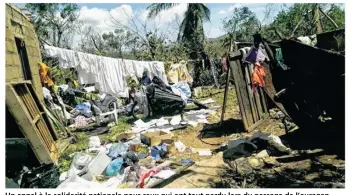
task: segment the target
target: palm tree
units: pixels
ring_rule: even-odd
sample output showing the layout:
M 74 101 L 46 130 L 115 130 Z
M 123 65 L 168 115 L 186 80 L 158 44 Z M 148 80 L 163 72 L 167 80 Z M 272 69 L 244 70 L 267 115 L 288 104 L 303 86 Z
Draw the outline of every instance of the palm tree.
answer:
M 210 11 L 205 4 L 197 3 L 188 3 L 187 6 L 187 10 L 184 15 L 184 18 L 180 26 L 178 37 L 178 41 L 189 44 L 200 44 L 203 46 L 205 38 L 203 26 L 203 22 L 210 21 Z M 178 3 L 154 3 L 146 8 L 150 11 L 148 17 L 149 18 L 155 18 L 162 10 L 166 10 L 178 5 Z M 197 48 L 196 46 L 192 48 Z

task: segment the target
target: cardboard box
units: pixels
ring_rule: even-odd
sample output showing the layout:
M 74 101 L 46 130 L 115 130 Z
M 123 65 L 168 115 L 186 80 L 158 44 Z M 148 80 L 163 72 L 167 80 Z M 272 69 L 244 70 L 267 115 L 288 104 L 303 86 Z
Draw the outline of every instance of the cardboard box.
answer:
M 163 141 L 172 139 L 172 135 L 163 131 L 156 131 L 152 132 L 147 132 L 143 134 L 141 134 L 141 139 L 142 143 L 143 143 L 149 146 L 156 146 L 162 143 Z

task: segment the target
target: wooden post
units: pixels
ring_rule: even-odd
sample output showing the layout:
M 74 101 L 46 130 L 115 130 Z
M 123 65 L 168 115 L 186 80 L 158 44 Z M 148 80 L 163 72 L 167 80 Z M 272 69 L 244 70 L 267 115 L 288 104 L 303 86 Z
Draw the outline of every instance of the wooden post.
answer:
M 227 56 L 227 66 L 228 64 L 227 71 L 227 77 L 225 86 L 225 90 L 223 102 L 221 118 L 220 122 L 220 126 L 222 126 L 225 115 L 227 99 L 229 83 L 230 79 L 230 76 L 231 72 L 229 62 L 230 64 L 229 56 Z M 232 45 L 232 39 L 231 41 L 230 47 L 229 51 L 232 52 L 234 48 L 236 50 L 237 50 L 237 46 L 235 43 L 233 47 Z
M 223 101 L 222 112 L 221 117 L 220 126 L 222 126 L 225 114 L 226 109 L 227 97 L 228 93 L 228 89 L 230 77 L 231 70 L 230 72 L 230 68 L 228 65 L 227 72 L 227 77 L 226 81 L 225 90 Z M 229 61 L 227 58 L 227 63 L 229 63 Z

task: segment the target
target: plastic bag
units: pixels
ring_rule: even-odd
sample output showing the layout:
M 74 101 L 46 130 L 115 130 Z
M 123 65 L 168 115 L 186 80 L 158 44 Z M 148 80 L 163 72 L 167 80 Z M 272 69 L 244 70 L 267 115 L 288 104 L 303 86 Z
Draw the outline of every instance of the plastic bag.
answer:
M 71 176 L 57 187 L 57 189 L 74 189 L 97 188 L 102 188 L 105 187 L 100 184 L 95 182 L 88 181 L 76 175 L 73 175 Z
M 107 166 L 106 170 L 106 174 L 109 176 L 117 176 L 118 172 L 119 173 L 123 163 L 123 159 L 122 158 L 118 158 L 114 160 L 110 162 L 111 163 Z
M 178 142 L 175 142 L 175 146 L 178 151 L 182 153 L 186 150 L 186 146 L 180 141 L 176 141 Z
M 85 169 L 90 162 L 91 162 L 93 158 L 94 157 L 88 154 L 80 153 L 76 153 L 73 158 L 72 162 L 70 166 L 70 168 L 67 173 L 67 176 L 71 176 L 76 175 Z
M 89 138 L 88 147 L 91 148 L 99 148 L 101 145 L 100 138 L 97 136 L 93 136 Z
M 100 152 L 99 154 L 95 156 L 95 157 L 88 165 L 86 169 L 87 169 L 87 172 L 83 175 L 81 177 L 89 181 L 92 181 L 95 176 L 100 175 L 102 174 L 111 161 L 110 157 L 107 156 L 104 152 Z
M 109 149 L 108 156 L 112 158 L 116 158 L 120 156 L 121 156 L 127 152 L 128 148 L 129 147 L 125 144 L 121 142 L 117 142 L 119 143 L 114 143 Z
M 273 146 L 277 149 L 282 152 L 288 152 L 288 153 L 290 152 L 290 148 L 288 148 L 284 145 L 283 144 L 281 141 L 281 140 L 278 136 L 274 135 L 270 135 L 269 137 L 268 135 L 268 143 Z

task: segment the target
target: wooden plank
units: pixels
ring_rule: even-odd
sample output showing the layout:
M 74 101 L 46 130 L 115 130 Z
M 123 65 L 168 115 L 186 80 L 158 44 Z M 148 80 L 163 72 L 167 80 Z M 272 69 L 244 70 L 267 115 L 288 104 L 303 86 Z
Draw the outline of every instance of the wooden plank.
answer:
M 260 117 L 258 113 L 257 107 L 255 103 L 253 92 L 251 85 L 251 82 L 249 70 L 248 66 L 245 64 L 240 65 L 244 68 L 245 78 L 246 85 L 248 94 L 250 106 L 252 114 L 252 115 L 254 122 L 255 123 L 260 120 Z
M 258 121 L 247 129 L 248 132 L 250 132 L 254 130 L 265 121 L 266 121 L 266 119 L 262 119 Z
M 248 127 L 249 127 L 255 123 L 255 122 L 251 109 L 249 93 L 248 94 L 247 85 L 245 79 L 245 74 L 243 69 L 242 69 L 241 65 L 238 60 L 237 63 L 236 63 L 238 67 L 237 69 L 238 73 L 238 77 L 239 85 L 242 97 L 244 108 L 246 116 L 248 123 Z
M 220 126 L 224 125 L 223 124 L 223 122 L 225 115 L 227 100 L 229 86 L 230 78 L 231 70 L 232 69 L 228 68 L 226 78 L 227 76 L 226 80 L 225 91 L 223 100 L 222 113 L 221 112 Z
M 59 152 L 58 155 L 60 156 L 68 147 L 71 143 L 71 141 L 75 138 L 72 136 L 70 137 L 65 139 L 61 139 L 58 141 L 58 145 L 57 147 L 59 148 Z
M 261 87 L 258 94 L 261 100 L 261 104 L 263 108 L 263 113 L 264 111 L 266 118 L 269 114 L 267 106 L 267 101 L 264 91 L 263 87 L 262 89 Z
M 23 101 L 24 105 L 27 109 L 28 110 L 32 120 L 37 116 L 34 114 L 35 112 L 32 106 L 30 106 L 29 100 L 28 100 L 26 95 L 25 94 L 25 93 L 21 87 L 19 86 L 15 86 L 15 91 L 16 91 L 18 95 L 21 99 Z
M 38 115 L 33 119 L 33 123 L 37 123 L 40 118 L 40 115 Z
M 39 132 L 45 143 L 48 148 L 51 148 L 51 144 L 53 141 L 53 140 L 47 131 L 48 131 L 45 124 L 43 124 L 41 116 L 41 114 L 33 98 L 30 93 L 29 89 L 28 88 L 25 84 L 19 84 L 15 86 L 16 91 L 22 95 L 20 96 L 25 103 L 25 105 L 30 112 L 32 116 L 32 124 L 36 126 L 39 131 Z
M 244 105 L 242 98 L 242 97 L 239 85 L 238 76 L 237 65 L 236 61 L 230 61 L 229 65 L 230 63 L 231 72 L 233 76 L 235 86 L 236 94 L 240 110 L 240 113 L 242 117 L 242 120 L 245 128 L 246 130 L 249 126 L 245 112 Z M 231 58 L 231 55 L 235 55 L 234 54 L 233 52 L 230 56 Z
M 46 148 L 42 139 L 38 136 L 36 128 L 31 122 L 30 118 L 30 114 L 28 113 L 27 109 L 24 109 L 24 106 L 21 99 L 16 95 L 16 91 L 14 89 L 11 85 L 7 84 L 6 87 L 6 104 L 8 107 L 10 112 L 13 116 L 17 123 L 20 129 L 24 135 L 29 141 L 29 143 L 34 152 L 38 159 L 41 163 L 52 163 L 52 159 L 50 157 L 50 151 Z
M 51 151 L 50 148 L 51 148 L 51 144 L 53 141 L 54 140 L 50 140 L 50 138 L 47 133 L 47 129 L 45 127 L 45 125 L 44 125 L 42 120 L 39 120 L 37 124 L 36 122 L 36 127 L 37 127 L 40 133 L 40 134 L 44 140 L 49 150 Z
M 49 144 L 46 138 L 44 137 L 43 136 L 40 130 L 37 125 L 37 122 L 34 121 L 35 119 L 38 115 L 36 115 L 35 110 L 31 104 L 31 102 L 25 89 L 21 84 L 17 84 L 12 88 L 16 91 L 15 92 L 22 101 L 21 100 L 23 107 L 24 105 L 23 109 L 26 109 L 31 116 L 31 118 L 29 118 L 31 123 L 35 128 L 33 129 L 36 131 L 37 135 L 41 135 L 40 137 L 47 147 L 48 149 Z
M 254 124 L 252 115 L 251 114 L 247 90 L 246 91 L 246 86 L 241 68 L 237 61 L 230 61 L 230 66 L 232 74 L 233 72 L 233 77 L 235 81 L 236 90 L 236 94 L 239 101 L 240 109 L 242 118 L 246 129 L 253 124 Z M 237 53 L 232 52 L 230 57 L 232 56 L 236 56 L 241 55 L 240 51 L 235 52 Z
M 50 108 L 46 107 L 45 108 L 44 106 L 45 112 L 49 118 L 50 123 L 54 124 L 59 128 L 62 133 L 64 133 L 64 138 L 68 137 L 67 136 L 68 132 L 66 128 L 62 123 L 62 122 L 58 120 L 55 116 L 53 112 Z M 57 137 L 63 138 L 56 130 L 57 129 L 53 127 L 54 129 L 54 131 Z
M 44 107 L 44 106 L 40 100 L 39 102 L 39 98 L 38 95 L 34 89 L 32 87 L 31 83 L 27 83 L 25 86 L 28 91 L 30 92 L 29 94 L 31 97 L 35 102 L 36 107 L 38 110 L 38 112 L 42 113 L 41 116 L 46 127 L 49 131 L 48 133 L 50 133 L 50 137 L 52 137 L 53 141 L 57 140 L 58 138 L 58 136 L 54 130 L 54 128 L 52 124 L 50 122 L 48 117 L 45 112 Z

